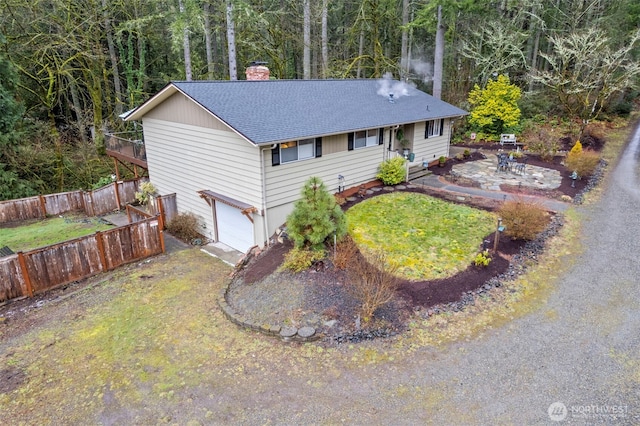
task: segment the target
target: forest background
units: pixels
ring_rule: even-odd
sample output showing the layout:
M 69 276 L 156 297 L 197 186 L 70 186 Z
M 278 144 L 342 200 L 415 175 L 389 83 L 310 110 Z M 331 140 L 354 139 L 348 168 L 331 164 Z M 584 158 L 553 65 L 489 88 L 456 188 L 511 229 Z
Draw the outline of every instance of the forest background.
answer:
M 596 118 L 628 114 L 638 93 L 639 76 L 640 4 L 637 0 L 429 0 L 0 0 L 0 200 L 81 188 L 88 189 L 109 180 L 113 166 L 104 154 L 104 133 L 127 130 L 119 115 L 142 103 L 172 80 L 244 79 L 243 70 L 251 61 L 266 61 L 274 79 L 380 78 L 387 72 L 453 104 L 469 110 L 468 94 L 477 85 L 481 87 L 503 74 L 524 93 L 519 102 L 523 120 L 547 120 L 552 116 L 584 122 Z

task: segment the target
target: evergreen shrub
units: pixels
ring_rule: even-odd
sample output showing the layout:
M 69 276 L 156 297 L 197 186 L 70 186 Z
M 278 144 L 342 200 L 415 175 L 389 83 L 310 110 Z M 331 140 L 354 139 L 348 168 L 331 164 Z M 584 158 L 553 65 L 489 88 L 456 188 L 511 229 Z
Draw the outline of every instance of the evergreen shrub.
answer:
M 396 157 L 384 161 L 379 167 L 379 171 L 376 177 L 386 185 L 395 185 L 400 183 L 404 181 L 406 176 L 405 168 L 405 164 L 406 160 L 402 157 Z

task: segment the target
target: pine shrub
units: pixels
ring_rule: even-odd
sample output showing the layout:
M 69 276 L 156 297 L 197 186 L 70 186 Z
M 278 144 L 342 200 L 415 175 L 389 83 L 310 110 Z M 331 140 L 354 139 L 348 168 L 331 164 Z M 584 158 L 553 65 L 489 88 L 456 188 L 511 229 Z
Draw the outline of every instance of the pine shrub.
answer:
M 549 215 L 542 205 L 534 201 L 530 201 L 522 198 L 516 198 L 516 199 L 504 202 L 498 213 L 502 219 L 502 223 L 506 227 L 505 234 L 515 240 L 533 240 L 540 232 L 544 230 L 549 221 Z
M 340 240 L 346 233 L 347 227 L 344 213 L 334 198 L 327 190 L 320 178 L 312 176 L 304 185 L 302 191 L 302 198 L 295 203 L 293 212 L 287 217 L 287 226 L 289 235 L 297 248 L 310 247 L 316 249 L 321 249 L 328 238 L 335 235 Z
M 582 153 L 583 152 L 583 148 L 581 143 L 578 139 L 578 141 L 576 141 L 574 145 L 571 149 L 568 155 L 578 155 Z

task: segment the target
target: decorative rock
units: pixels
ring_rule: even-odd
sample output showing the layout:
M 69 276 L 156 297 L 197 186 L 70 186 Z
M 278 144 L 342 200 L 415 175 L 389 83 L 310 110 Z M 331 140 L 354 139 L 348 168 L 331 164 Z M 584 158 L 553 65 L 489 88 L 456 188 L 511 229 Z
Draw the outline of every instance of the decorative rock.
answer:
M 307 326 L 300 328 L 297 332 L 297 334 L 301 337 L 305 339 L 312 337 L 315 333 L 316 332 L 315 328 Z
M 365 193 L 365 195 L 372 195 L 374 192 L 371 190 L 366 190 Z
M 294 327 L 290 327 L 286 326 L 288 327 L 283 327 L 280 331 L 280 335 L 283 339 L 285 341 L 290 341 L 297 333 L 298 332 L 297 328 Z
M 386 191 L 394 191 L 395 189 L 395 188 L 390 186 L 387 186 L 383 187 L 383 190 Z
M 347 197 L 346 200 L 350 202 L 355 201 L 358 199 L 355 197 Z
M 279 334 L 281 330 L 281 327 L 276 325 L 272 325 L 269 330 L 271 334 Z
M 337 322 L 337 320 L 330 320 L 325 322 L 324 321 L 324 325 L 329 328 L 333 327 Z
M 403 185 L 397 185 L 395 188 L 398 190 L 403 190 L 407 189 L 407 186 Z
M 376 192 L 378 192 L 382 190 L 382 188 L 380 187 L 373 187 L 372 186 L 371 191 Z

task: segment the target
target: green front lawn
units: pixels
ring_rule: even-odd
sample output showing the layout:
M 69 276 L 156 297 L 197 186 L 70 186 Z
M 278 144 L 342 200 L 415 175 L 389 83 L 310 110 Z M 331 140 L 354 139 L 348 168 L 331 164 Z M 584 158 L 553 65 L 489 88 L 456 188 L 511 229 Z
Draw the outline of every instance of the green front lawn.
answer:
M 495 230 L 496 218 L 494 214 L 468 207 L 447 202 L 423 194 L 395 192 L 371 198 L 353 206 L 347 212 L 349 232 L 363 252 L 380 249 L 385 252 L 390 263 L 399 265 L 399 272 L 403 277 L 414 280 L 422 280 L 447 277 L 465 269 L 472 261 L 477 253 L 484 237 Z
M 28 250 L 57 243 L 112 228 L 111 225 L 100 223 L 95 219 L 89 218 L 82 216 L 69 216 L 66 218 L 60 217 L 47 219 L 12 228 L 0 228 L 0 247 L 7 246 L 15 252 Z M 85 223 L 85 219 L 90 223 Z

